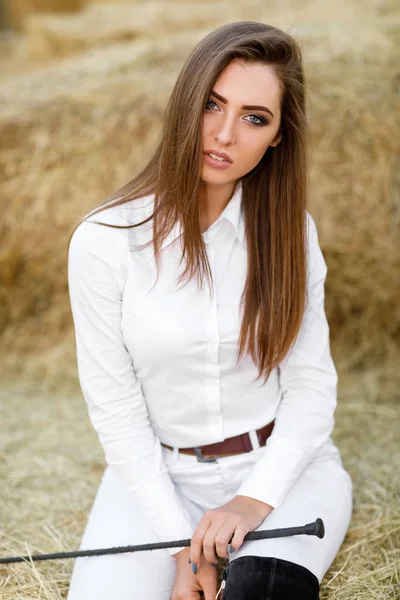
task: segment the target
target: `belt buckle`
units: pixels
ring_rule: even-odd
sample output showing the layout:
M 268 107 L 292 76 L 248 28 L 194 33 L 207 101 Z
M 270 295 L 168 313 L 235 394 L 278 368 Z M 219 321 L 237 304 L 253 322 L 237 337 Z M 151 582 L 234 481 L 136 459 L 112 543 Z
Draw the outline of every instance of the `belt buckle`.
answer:
M 198 463 L 199 462 L 206 462 L 204 463 L 212 462 L 216 462 L 217 460 L 217 458 L 207 457 L 204 456 L 200 447 L 194 447 L 194 451 L 196 455 Z

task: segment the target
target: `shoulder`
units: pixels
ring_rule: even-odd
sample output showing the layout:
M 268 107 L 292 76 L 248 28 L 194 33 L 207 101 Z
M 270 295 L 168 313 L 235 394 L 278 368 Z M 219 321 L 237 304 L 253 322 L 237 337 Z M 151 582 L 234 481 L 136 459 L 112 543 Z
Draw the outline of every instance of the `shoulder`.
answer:
M 316 225 L 315 221 L 310 212 L 306 209 L 305 211 L 306 215 L 306 221 L 307 239 L 309 243 L 313 238 L 317 237 L 318 239 L 318 234 Z
M 308 272 L 310 281 L 315 279 L 324 278 L 327 273 L 327 266 L 320 245 L 317 227 L 314 219 L 308 210 L 306 210 L 306 220 L 307 242 L 307 252 Z
M 154 203 L 154 195 L 145 197 L 116 206 L 107 206 L 101 211 L 94 214 L 95 208 L 85 215 L 72 234 L 69 247 L 69 254 L 89 252 L 102 256 L 114 256 L 123 251 L 127 251 L 131 242 L 139 244 L 146 233 L 152 228 L 152 221 L 137 228 L 128 228 L 127 226 L 142 222 L 152 214 Z

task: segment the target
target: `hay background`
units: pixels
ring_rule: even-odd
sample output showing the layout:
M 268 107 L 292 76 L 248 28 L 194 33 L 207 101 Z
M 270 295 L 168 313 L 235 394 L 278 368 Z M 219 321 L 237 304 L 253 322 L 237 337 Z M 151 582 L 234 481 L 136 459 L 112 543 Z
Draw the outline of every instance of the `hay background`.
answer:
M 193 46 L 213 28 L 230 20 L 260 20 L 290 31 L 303 45 L 307 82 L 312 151 L 310 209 L 316 221 L 328 271 L 326 290 L 326 309 L 331 329 L 332 353 L 339 372 L 339 399 L 334 436 L 354 483 L 354 516 L 345 543 L 323 582 L 321 598 L 333 600 L 399 599 L 400 534 L 399 436 L 398 430 L 400 310 L 398 300 L 400 288 L 400 158 L 399 70 L 400 18 L 397 1 L 375 1 L 362 5 L 318 1 L 254 2 L 190 2 L 89 2 L 82 11 L 65 15 L 23 11 L 22 33 L 0 37 L 0 187 L 2 202 L 0 261 L 0 474 L 2 478 L 0 540 L 0 555 L 76 549 L 104 466 L 103 454 L 90 423 L 77 382 L 74 339 L 67 289 L 67 239 L 80 216 L 133 176 L 140 169 L 157 141 L 164 107 L 182 63 Z M 65 598 L 73 560 L 0 567 L 0 598 Z

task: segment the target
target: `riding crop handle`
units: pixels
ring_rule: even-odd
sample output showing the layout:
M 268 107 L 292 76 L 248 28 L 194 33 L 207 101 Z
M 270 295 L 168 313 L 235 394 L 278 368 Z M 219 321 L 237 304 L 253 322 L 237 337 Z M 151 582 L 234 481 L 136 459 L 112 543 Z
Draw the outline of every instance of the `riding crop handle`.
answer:
M 268 530 L 254 531 L 250 532 L 244 537 L 244 541 L 257 540 L 270 538 L 284 537 L 298 535 L 314 535 L 320 539 L 324 537 L 325 533 L 324 522 L 319 518 L 313 522 L 302 526 L 283 528 Z

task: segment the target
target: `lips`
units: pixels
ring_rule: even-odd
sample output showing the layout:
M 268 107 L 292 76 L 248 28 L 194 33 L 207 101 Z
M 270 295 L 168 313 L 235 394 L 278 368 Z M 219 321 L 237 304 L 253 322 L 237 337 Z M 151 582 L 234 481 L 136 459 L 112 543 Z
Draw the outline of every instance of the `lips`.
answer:
M 205 149 L 204 154 L 211 154 L 209 153 L 216 155 L 217 157 L 224 158 L 227 162 L 234 163 L 228 154 L 219 152 L 213 149 L 209 149 L 211 150 L 206 150 Z

